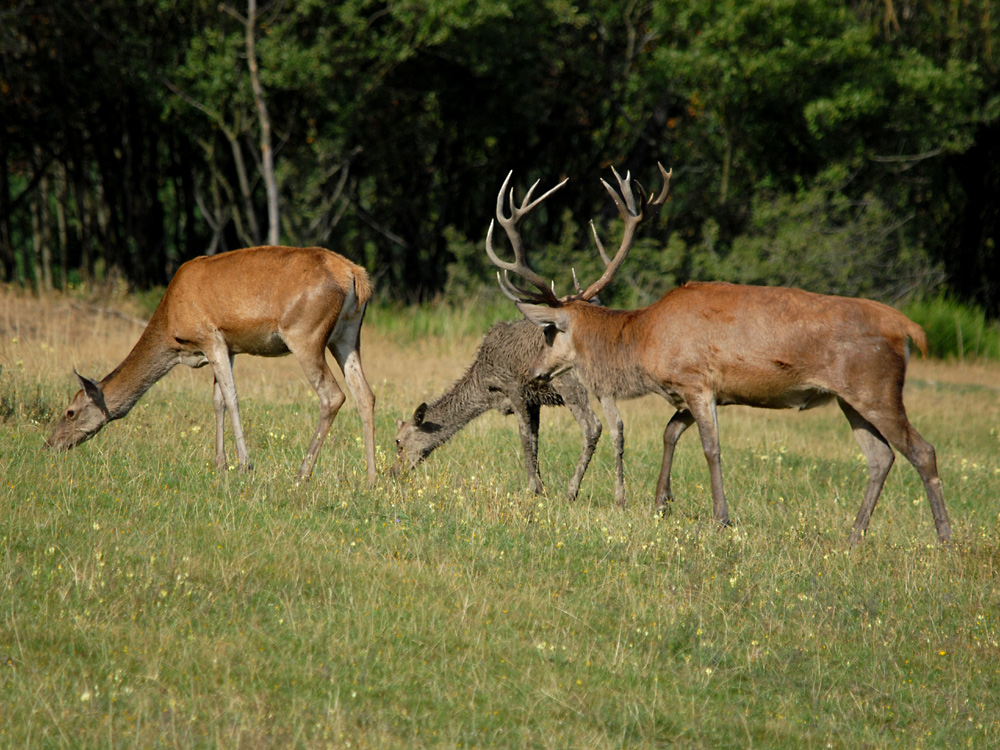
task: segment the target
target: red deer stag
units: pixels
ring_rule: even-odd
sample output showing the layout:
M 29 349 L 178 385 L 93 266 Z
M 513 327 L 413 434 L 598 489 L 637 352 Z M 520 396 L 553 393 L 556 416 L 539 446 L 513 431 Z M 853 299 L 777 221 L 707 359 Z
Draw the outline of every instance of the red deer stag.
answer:
M 397 470 L 406 466 L 415 467 L 472 420 L 491 409 L 517 416 L 529 488 L 536 493 L 544 491 L 538 464 L 538 436 L 540 407 L 566 405 L 583 432 L 583 447 L 567 491 L 568 500 L 575 499 L 601 433 L 601 425 L 590 406 L 587 392 L 573 373 L 567 373 L 544 383 L 530 377 L 530 372 L 545 346 L 541 330 L 524 319 L 511 323 L 499 322 L 485 334 L 474 359 L 461 379 L 437 400 L 419 405 L 408 422 L 397 421 Z
M 232 367 L 236 353 L 270 357 L 294 354 L 320 399 L 320 421 L 297 476 L 302 480 L 309 479 L 319 451 L 345 398 L 327 363 L 324 350 L 329 349 L 340 366 L 359 409 L 363 426 L 368 481 L 375 481 L 374 428 L 374 395 L 365 377 L 360 356 L 360 328 L 372 290 L 366 271 L 338 254 L 321 248 L 256 247 L 188 260 L 178 270 L 140 338 L 126 359 L 99 383 L 76 374 L 80 387 L 45 445 L 58 449 L 70 449 L 95 435 L 107 422 L 124 417 L 150 387 L 179 363 L 195 368 L 210 364 L 214 374 L 213 402 L 216 416 L 216 467 L 227 467 L 223 438 L 225 411 L 229 412 L 241 469 L 251 467 L 240 418 Z
M 507 191 L 512 175 L 511 171 L 507 176 L 497 198 L 494 220 L 504 229 L 513 250 L 518 263 L 510 264 L 500 260 L 493 250 L 493 222 L 491 222 L 486 242 L 486 250 L 492 262 L 504 270 L 517 272 L 543 290 L 542 300 L 558 303 L 558 299 L 550 286 L 528 268 L 523 244 L 518 225 L 529 213 L 547 198 L 566 184 L 566 179 L 533 201 L 532 196 L 539 184 L 538 180 L 528 189 L 520 205 L 515 205 L 513 188 Z M 611 431 L 616 460 L 616 503 L 624 507 L 626 500 L 623 459 L 624 449 L 624 438 L 623 425 L 613 393 L 600 396 L 600 401 Z M 574 498 L 593 449 L 587 450 L 585 429 L 585 447 L 570 485 L 569 498 Z M 651 205 L 659 206 L 665 202 L 669 187 L 669 175 L 664 172 L 665 185 L 660 195 Z M 598 242 L 601 257 L 606 267 L 612 263 Z M 588 303 L 598 306 L 597 291 L 588 297 Z M 574 271 L 573 277 L 578 293 L 582 293 Z M 510 297 L 511 293 L 501 282 L 501 289 Z M 507 197 L 509 217 L 505 211 L 504 203 Z M 600 432 L 594 438 L 595 447 Z M 544 347 L 535 358 L 544 352 Z M 588 412 L 592 413 L 587 403 Z
M 910 341 L 926 354 L 926 338 L 921 328 L 893 308 L 868 300 L 822 295 L 795 289 L 692 282 L 673 290 L 648 308 L 631 311 L 608 310 L 588 303 L 612 278 L 631 247 L 636 229 L 661 198 L 648 200 L 639 183 L 634 196 L 630 177 L 619 178 L 620 193 L 602 180 L 626 226 L 618 252 L 601 277 L 582 292 L 559 299 L 525 263 L 523 251 L 515 244 L 515 262 L 499 263 L 487 242 L 487 254 L 505 273 L 510 270 L 539 289 L 530 293 L 505 279 L 499 280 L 525 317 L 543 329 L 548 345 L 533 374 L 546 379 L 573 368 L 582 383 L 598 397 L 633 398 L 654 392 L 666 398 L 677 410 L 665 428 L 663 460 L 656 491 L 656 508 L 663 510 L 672 499 L 670 473 L 676 442 L 691 424 L 697 424 L 710 472 L 715 520 L 728 525 L 729 513 L 723 488 L 716 406 L 738 404 L 766 408 L 812 408 L 836 398 L 866 458 L 870 478 L 848 542 L 855 544 L 865 533 L 897 449 L 915 466 L 925 488 L 940 541 L 950 540 L 951 530 L 933 448 L 913 427 L 906 416 L 902 395 Z

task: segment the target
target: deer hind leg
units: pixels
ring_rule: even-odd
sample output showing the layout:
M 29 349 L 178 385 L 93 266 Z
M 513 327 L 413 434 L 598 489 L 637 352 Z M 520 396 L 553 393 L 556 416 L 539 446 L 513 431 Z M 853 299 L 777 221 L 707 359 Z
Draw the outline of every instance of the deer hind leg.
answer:
M 624 426 L 614 397 L 601 397 L 600 402 L 610 428 L 616 463 L 616 483 L 615 496 L 616 504 L 620 507 L 625 507 L 627 498 L 624 477 Z
M 555 380 L 552 384 L 580 427 L 583 435 L 583 446 L 574 472 L 570 480 L 567 491 L 567 499 L 576 500 L 584 476 L 597 445 L 602 431 L 602 426 L 590 405 L 586 389 L 577 380 L 563 377 Z
M 664 431 L 663 437 L 664 451 L 661 469 L 656 490 L 656 510 L 662 513 L 666 511 L 673 498 L 671 487 L 671 477 L 672 463 L 676 445 L 681 436 L 695 421 L 691 413 L 685 409 L 679 409 L 670 419 Z
M 223 346 L 218 346 L 211 354 L 205 352 L 213 370 L 215 380 L 213 388 L 213 403 L 216 414 L 216 465 L 221 468 L 226 465 L 223 434 L 224 412 L 229 411 L 240 469 L 245 471 L 253 468 L 250 462 L 240 416 L 233 372 L 234 355 Z
M 325 359 L 325 347 L 320 344 L 304 350 L 292 350 L 299 362 L 308 380 L 317 394 L 320 407 L 320 415 L 317 428 L 298 473 L 298 481 L 305 481 L 310 478 L 319 452 L 325 440 L 330 428 L 346 397 L 336 381 Z
M 687 399 L 693 420 L 697 423 L 704 453 L 709 467 L 713 500 L 713 516 L 720 525 L 727 526 L 730 522 L 724 490 L 721 467 L 721 450 L 718 431 L 717 410 L 714 398 Z
M 919 474 L 929 501 L 939 540 L 945 542 L 951 539 L 951 523 L 944 503 L 942 485 L 938 473 L 936 459 L 936 452 L 933 446 L 921 436 L 907 419 L 900 395 L 898 399 L 898 408 L 886 418 L 882 418 L 883 409 L 877 412 L 873 410 L 866 417 L 889 444 L 907 458 Z
M 360 332 L 357 333 L 355 346 L 347 352 L 338 345 L 332 343 L 329 347 L 344 374 L 346 383 L 355 401 L 362 424 L 366 463 L 367 481 L 372 485 L 376 480 L 376 472 L 374 420 L 375 396 L 364 374 L 360 353 Z
M 869 474 L 869 478 L 864 497 L 849 538 L 849 545 L 855 545 L 866 532 L 870 519 L 881 493 L 886 479 L 893 465 L 895 457 L 892 448 L 880 431 L 844 400 L 838 399 L 839 405 L 850 423 L 856 440 L 866 458 Z

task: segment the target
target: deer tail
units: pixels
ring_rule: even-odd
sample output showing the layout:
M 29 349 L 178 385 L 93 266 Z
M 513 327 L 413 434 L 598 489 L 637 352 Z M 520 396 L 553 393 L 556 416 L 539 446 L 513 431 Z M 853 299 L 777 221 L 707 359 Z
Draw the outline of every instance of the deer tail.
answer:
M 906 326 L 905 330 L 906 334 L 913 342 L 922 354 L 925 359 L 928 355 L 928 342 L 926 334 L 922 327 L 918 324 L 905 317 Z
M 353 278 L 358 307 L 359 312 L 365 307 L 373 295 L 374 290 L 367 273 L 363 267 L 355 265 L 353 269 Z

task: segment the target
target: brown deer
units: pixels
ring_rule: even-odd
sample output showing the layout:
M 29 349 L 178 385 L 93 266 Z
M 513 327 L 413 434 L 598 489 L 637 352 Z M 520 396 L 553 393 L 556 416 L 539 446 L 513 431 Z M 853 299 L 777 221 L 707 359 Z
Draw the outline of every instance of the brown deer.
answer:
M 227 467 L 223 435 L 226 410 L 230 416 L 240 467 L 251 468 L 241 423 L 232 366 L 237 353 L 270 357 L 294 354 L 320 399 L 320 421 L 298 474 L 300 481 L 310 478 L 319 450 L 345 398 L 326 361 L 325 352 L 328 348 L 342 369 L 347 384 L 356 401 L 363 426 L 368 481 L 375 481 L 374 428 L 374 395 L 364 375 L 360 355 L 360 329 L 372 288 L 365 269 L 326 249 L 265 246 L 194 258 L 180 266 L 142 335 L 127 358 L 99 383 L 75 373 L 81 386 L 45 445 L 67 450 L 94 436 L 107 422 L 124 417 L 150 387 L 179 363 L 195 368 L 210 364 L 214 374 L 213 401 L 216 419 L 216 467 Z
M 545 344 L 541 330 L 530 322 L 523 320 L 497 323 L 485 335 L 472 362 L 461 379 L 439 398 L 429 404 L 421 403 L 407 422 L 397 421 L 397 471 L 405 467 L 415 467 L 472 420 L 492 409 L 517 416 L 529 489 L 537 493 L 544 491 L 538 463 L 538 436 L 540 407 L 566 405 L 583 432 L 583 447 L 567 490 L 567 498 L 575 499 L 601 433 L 601 425 L 590 406 L 587 391 L 571 372 L 544 382 L 531 378 L 530 373 L 537 359 L 542 355 Z
M 656 198 L 648 198 L 639 184 L 619 177 L 619 193 L 602 180 L 626 226 L 620 246 L 601 277 L 582 292 L 559 299 L 526 264 L 522 247 L 514 242 L 514 263 L 498 261 L 487 237 L 487 254 L 500 269 L 513 272 L 540 289 L 530 293 L 501 278 L 501 285 L 526 318 L 542 328 L 548 345 L 533 371 L 536 377 L 550 378 L 573 368 L 582 383 L 598 397 L 634 398 L 651 392 L 664 396 L 677 410 L 665 428 L 663 460 L 656 490 L 656 507 L 662 511 L 671 500 L 670 473 L 676 442 L 691 424 L 697 424 L 710 472 L 714 518 L 722 525 L 730 522 L 723 486 L 716 407 L 735 403 L 764 408 L 810 408 L 837 399 L 867 460 L 870 478 L 848 542 L 854 544 L 864 535 L 894 458 L 894 447 L 914 465 L 925 487 L 939 539 L 946 542 L 952 535 L 933 448 L 913 427 L 906 416 L 902 393 L 911 340 L 926 355 L 926 338 L 921 328 L 893 308 L 868 300 L 822 295 L 794 289 L 693 282 L 672 290 L 648 308 L 623 312 L 594 306 L 586 302 L 605 287 L 628 253 L 639 225 L 665 198 L 670 176 L 660 167 L 666 186 Z

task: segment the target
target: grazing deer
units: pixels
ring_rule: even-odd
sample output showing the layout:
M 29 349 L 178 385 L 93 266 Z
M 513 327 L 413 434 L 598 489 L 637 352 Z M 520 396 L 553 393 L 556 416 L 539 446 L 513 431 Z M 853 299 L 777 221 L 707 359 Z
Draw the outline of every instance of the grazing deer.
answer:
M 583 291 L 560 299 L 526 264 L 520 242 L 513 243 L 515 262 L 500 262 L 487 240 L 487 254 L 495 265 L 520 276 L 540 290 L 529 292 L 498 276 L 501 286 L 526 318 L 542 328 L 548 345 L 532 374 L 547 379 L 573 368 L 582 383 L 598 397 L 633 398 L 652 392 L 665 397 L 677 410 L 665 428 L 663 460 L 656 490 L 656 507 L 662 511 L 672 499 L 670 473 L 676 442 L 691 424 L 697 424 L 710 472 L 714 517 L 720 524 L 729 524 L 729 515 L 723 487 L 716 407 L 735 403 L 764 408 L 811 408 L 836 399 L 848 420 L 868 463 L 869 481 L 848 542 L 855 544 L 865 533 L 894 458 L 894 447 L 914 465 L 926 489 L 939 540 L 950 540 L 951 528 L 943 497 L 934 448 L 913 428 L 906 415 L 902 396 L 910 340 L 926 355 L 926 338 L 921 328 L 893 308 L 868 300 L 822 295 L 794 289 L 693 282 L 672 290 L 648 308 L 630 311 L 607 310 L 587 303 L 607 284 L 629 252 L 637 227 L 664 201 L 671 176 L 660 167 L 666 185 L 657 198 L 649 198 L 636 182 L 637 201 L 629 176 L 618 178 L 619 193 L 602 180 L 626 225 L 621 245 L 600 278 Z M 605 255 L 595 231 L 598 248 Z
M 517 416 L 529 488 L 538 494 L 544 491 L 537 458 L 540 407 L 566 405 L 579 425 L 583 434 L 583 447 L 567 490 L 567 498 L 575 499 L 601 433 L 601 425 L 590 406 L 586 390 L 571 372 L 544 382 L 532 378 L 529 373 L 545 347 L 542 331 L 524 319 L 511 323 L 497 323 L 485 335 L 472 362 L 461 379 L 432 404 L 421 403 L 407 422 L 397 421 L 397 470 L 405 466 L 414 467 L 476 417 L 492 409 Z
M 81 386 L 45 445 L 67 450 L 94 436 L 107 422 L 124 417 L 150 387 L 179 363 L 195 368 L 210 364 L 214 374 L 213 401 L 216 419 L 216 467 L 227 467 L 223 437 L 225 412 L 230 414 L 240 467 L 245 470 L 251 465 L 240 418 L 232 367 L 235 355 L 243 353 L 270 357 L 294 354 L 320 399 L 320 421 L 298 474 L 299 480 L 309 479 L 319 451 L 345 398 L 327 363 L 324 350 L 329 349 L 339 364 L 358 406 L 363 426 L 368 481 L 375 481 L 374 428 L 374 395 L 364 375 L 360 355 L 360 329 L 372 289 L 365 269 L 324 248 L 253 247 L 194 259 L 180 266 L 147 326 L 127 358 L 99 383 L 75 373 Z

